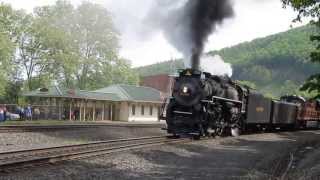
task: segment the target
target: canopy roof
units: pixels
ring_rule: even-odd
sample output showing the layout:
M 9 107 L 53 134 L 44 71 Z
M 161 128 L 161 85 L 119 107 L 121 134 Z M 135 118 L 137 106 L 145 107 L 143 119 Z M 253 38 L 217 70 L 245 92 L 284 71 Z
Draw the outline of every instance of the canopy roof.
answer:
M 123 85 L 119 84 L 121 85 L 113 85 L 105 88 L 99 89 L 93 92 L 100 93 L 112 93 L 116 94 L 120 97 L 121 101 L 125 101 L 142 102 L 161 102 L 161 100 L 160 91 L 157 90 L 149 87 L 137 86 L 127 85 Z
M 160 91 L 152 88 L 146 87 L 126 85 L 113 85 L 108 87 L 100 89 L 93 91 L 87 91 L 83 90 L 71 89 L 62 88 L 58 86 L 52 86 L 48 88 L 40 88 L 36 90 L 22 94 L 27 97 L 51 97 L 60 98 L 83 99 L 92 100 L 115 101 L 119 101 L 142 102 L 146 102 L 161 103 Z

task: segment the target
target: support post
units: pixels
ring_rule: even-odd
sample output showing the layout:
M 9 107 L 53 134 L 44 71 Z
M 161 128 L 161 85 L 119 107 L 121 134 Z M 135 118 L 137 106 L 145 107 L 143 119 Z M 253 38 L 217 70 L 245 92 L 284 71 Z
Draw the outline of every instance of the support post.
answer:
M 106 120 L 105 119 L 105 102 L 103 101 L 102 114 L 102 121 Z
M 79 114 L 79 120 L 81 123 L 82 119 L 82 100 L 80 100 Z
M 93 104 L 93 114 L 92 118 L 93 116 L 93 121 L 95 121 L 96 109 L 96 105 L 97 101 L 94 101 Z
M 61 112 L 62 114 L 61 109 L 61 100 L 59 97 L 58 104 L 57 103 L 58 107 L 59 119 L 60 120 L 62 120 L 62 116 Z
M 49 96 L 48 101 L 49 101 L 47 105 L 47 107 L 49 111 L 48 110 L 49 115 L 48 113 L 48 119 L 47 120 L 53 119 L 51 118 L 52 114 L 52 105 L 51 107 L 52 102 L 52 98 L 50 97 Z
M 86 102 L 87 103 L 85 99 L 84 102 L 84 119 L 82 120 L 86 121 L 86 104 L 87 106 Z
M 110 104 L 110 120 L 113 121 L 113 104 Z
M 70 100 L 69 103 L 69 121 L 72 121 L 72 100 Z

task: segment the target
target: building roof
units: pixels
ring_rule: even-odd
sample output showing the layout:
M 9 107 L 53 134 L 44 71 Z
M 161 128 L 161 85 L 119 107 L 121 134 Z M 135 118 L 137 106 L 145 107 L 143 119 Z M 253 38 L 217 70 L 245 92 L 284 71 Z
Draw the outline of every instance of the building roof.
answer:
M 153 102 L 157 103 L 161 102 L 160 91 L 152 88 L 146 87 L 126 85 L 115 85 L 93 91 L 78 90 L 62 88 L 58 86 L 52 86 L 48 88 L 41 88 L 34 91 L 28 92 L 23 94 L 24 96 L 31 97 L 59 97 L 63 98 L 84 99 L 94 100 L 117 101 L 121 101 L 144 102 Z
M 89 91 L 70 89 L 63 88 L 56 86 L 52 86 L 48 88 L 40 88 L 34 91 L 28 92 L 23 94 L 24 96 L 31 97 L 60 97 L 77 99 L 81 99 L 100 100 L 119 101 L 120 101 L 120 97 L 116 94 L 112 93 L 101 93 Z
M 161 102 L 161 92 L 153 88 L 140 86 L 136 86 L 119 84 L 117 85 L 115 85 L 100 89 L 99 89 L 93 92 L 106 93 L 114 93 L 118 94 L 122 101 L 126 101 L 143 102 Z

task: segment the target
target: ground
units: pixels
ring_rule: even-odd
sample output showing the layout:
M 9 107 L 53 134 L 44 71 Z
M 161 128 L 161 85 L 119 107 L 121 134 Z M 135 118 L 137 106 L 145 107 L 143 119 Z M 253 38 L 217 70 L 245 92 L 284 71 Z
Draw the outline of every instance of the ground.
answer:
M 231 137 L 200 141 L 195 141 L 190 143 L 169 145 L 155 146 L 139 150 L 125 152 L 83 160 L 73 161 L 42 167 L 32 168 L 28 170 L 6 174 L 0 174 L 0 179 L 42 179 L 46 180 L 73 179 L 137 179 L 207 179 L 271 179 L 279 178 L 286 179 L 320 179 L 320 167 L 317 162 L 320 160 L 320 131 L 302 131 L 298 132 L 286 132 L 262 134 L 246 135 L 236 138 Z
M 154 128 L 146 127 L 124 126 L 118 126 L 104 126 L 92 128 L 62 130 L 52 131 L 29 132 L 15 133 L 0 133 L 0 152 L 10 151 L 15 150 L 28 149 L 42 147 L 46 147 L 64 145 L 82 143 L 90 142 L 94 141 L 113 140 L 111 139 L 129 138 L 149 136 L 157 136 L 166 134 L 157 124 Z
M 1 126 L 14 125 L 72 125 L 77 124 L 75 125 L 82 124 L 80 125 L 95 124 L 136 124 L 141 124 L 141 122 L 132 122 L 116 121 L 78 121 L 60 120 L 34 120 L 30 121 L 26 120 L 7 120 L 9 121 L 1 122 L 0 124 L 0 128 Z M 165 122 L 143 122 L 143 124 L 162 124 Z

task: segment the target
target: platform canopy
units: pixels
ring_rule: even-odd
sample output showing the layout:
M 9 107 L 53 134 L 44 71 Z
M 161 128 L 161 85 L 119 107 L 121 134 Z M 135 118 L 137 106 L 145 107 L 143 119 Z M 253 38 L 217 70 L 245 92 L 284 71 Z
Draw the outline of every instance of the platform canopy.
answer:
M 56 98 L 79 99 L 93 100 L 106 101 L 114 101 L 139 102 L 162 103 L 160 91 L 149 87 L 135 86 L 129 85 L 113 85 L 108 87 L 92 91 L 81 90 L 73 89 L 62 88 L 58 86 L 52 86 L 48 88 L 40 88 L 36 90 L 24 93 L 23 95 L 27 97 L 41 97 Z
M 96 90 L 95 93 L 112 93 L 117 94 L 121 101 L 136 102 L 144 102 L 157 103 L 162 102 L 161 98 L 160 94 L 161 95 L 160 91 L 157 90 L 153 88 L 140 86 L 124 85 L 113 85 L 108 87 Z

